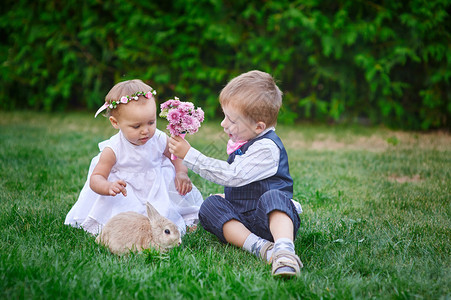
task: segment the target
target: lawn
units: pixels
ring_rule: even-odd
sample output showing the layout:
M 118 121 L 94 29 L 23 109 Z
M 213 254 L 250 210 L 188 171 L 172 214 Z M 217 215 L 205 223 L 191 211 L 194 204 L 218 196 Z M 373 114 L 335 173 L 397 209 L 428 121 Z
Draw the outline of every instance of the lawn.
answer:
M 400 299 L 438 299 L 451 297 L 451 135 L 441 132 L 423 133 L 394 131 L 384 128 L 314 125 L 278 126 L 277 132 L 285 143 L 290 159 L 290 171 L 295 182 L 294 197 L 302 203 L 301 226 L 295 244 L 297 252 L 304 264 L 300 278 L 286 281 L 273 279 L 270 274 L 270 267 L 244 251 L 222 244 L 213 236 L 202 229 L 184 236 L 182 245 L 163 256 L 148 253 L 117 257 L 95 243 L 93 238 L 81 230 L 63 225 L 64 217 L 74 203 L 85 180 L 90 160 L 98 151 L 97 144 L 115 133 L 105 119 L 82 113 L 50 114 L 26 112 L 0 113 L 0 299 L 24 298 L 29 299 L 128 299 L 132 298 L 183 299 L 318 299 L 322 298 L 355 299 L 381 298 Z M 203 125 L 199 133 L 187 138 L 193 146 L 207 154 L 225 159 L 225 137 L 218 122 L 212 121 Z M 191 179 L 204 195 L 222 191 L 220 187 L 206 181 L 192 173 Z M 159 128 L 164 128 L 164 120 L 159 120 Z

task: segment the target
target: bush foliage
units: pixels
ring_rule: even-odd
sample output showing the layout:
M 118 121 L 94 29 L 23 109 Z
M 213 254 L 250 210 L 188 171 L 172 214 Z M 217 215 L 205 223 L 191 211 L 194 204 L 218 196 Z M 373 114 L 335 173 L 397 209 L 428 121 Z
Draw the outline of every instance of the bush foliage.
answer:
M 93 110 L 102 104 L 105 95 L 116 82 L 139 77 L 158 90 L 161 101 L 174 95 L 202 106 L 210 117 L 219 115 L 218 92 L 232 77 L 252 69 L 259 69 L 271 73 L 277 80 L 285 95 L 280 121 L 289 123 L 301 119 L 340 121 L 364 119 L 397 127 L 416 129 L 450 127 L 451 107 L 451 49 L 450 18 L 451 4 L 450 0 L 368 1 L 343 0 L 339 1 L 317 0 L 239 1 L 202 0 L 140 1 L 123 0 L 105 1 L 46 0 L 26 1 L 3 1 L 0 19 L 0 33 L 3 41 L 0 47 L 1 64 L 0 109 L 30 108 L 49 111 L 79 107 Z

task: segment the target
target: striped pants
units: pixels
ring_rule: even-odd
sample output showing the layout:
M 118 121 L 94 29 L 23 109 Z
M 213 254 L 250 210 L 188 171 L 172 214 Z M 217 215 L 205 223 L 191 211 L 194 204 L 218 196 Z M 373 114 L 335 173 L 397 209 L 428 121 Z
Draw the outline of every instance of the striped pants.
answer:
M 242 223 L 250 231 L 260 237 L 274 242 L 269 226 L 269 213 L 275 210 L 281 211 L 285 213 L 289 216 L 293 223 L 294 230 L 293 237 L 295 237 L 300 226 L 300 219 L 295 207 L 290 198 L 284 193 L 278 190 L 269 190 L 263 194 L 257 202 L 256 208 L 245 212 L 240 212 L 234 207 L 234 203 L 217 195 L 210 196 L 204 201 L 200 208 L 199 215 L 200 223 L 205 229 L 218 237 L 222 242 L 226 243 L 223 233 L 223 225 L 230 220 L 234 219 Z

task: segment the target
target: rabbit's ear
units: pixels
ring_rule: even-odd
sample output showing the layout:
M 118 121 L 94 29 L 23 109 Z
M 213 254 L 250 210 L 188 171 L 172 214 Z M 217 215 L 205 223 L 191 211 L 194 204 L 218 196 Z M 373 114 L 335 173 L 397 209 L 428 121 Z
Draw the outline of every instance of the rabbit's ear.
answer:
M 161 216 L 160 215 L 156 209 L 148 202 L 146 203 L 147 213 L 150 220 L 154 220 Z

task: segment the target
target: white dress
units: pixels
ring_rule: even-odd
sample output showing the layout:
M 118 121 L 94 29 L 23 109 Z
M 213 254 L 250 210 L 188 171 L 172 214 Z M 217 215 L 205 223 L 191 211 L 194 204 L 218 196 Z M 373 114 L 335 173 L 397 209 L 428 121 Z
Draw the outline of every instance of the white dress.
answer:
M 198 221 L 198 212 L 203 199 L 197 188 L 193 186 L 192 191 L 184 196 L 180 196 L 175 187 L 175 169 L 169 158 L 163 154 L 167 143 L 167 135 L 161 131 L 157 129 L 154 135 L 146 144 L 139 146 L 131 144 L 123 135 L 121 131 L 107 140 L 99 143 L 100 152 L 108 146 L 114 151 L 116 158 L 116 163 L 113 167 L 108 178 L 109 182 L 123 179 L 126 183 L 127 196 L 125 197 L 121 194 L 114 196 L 108 196 L 100 195 L 91 190 L 89 184 L 91 175 L 100 157 L 100 153 L 92 159 L 89 170 L 87 180 L 81 192 L 77 201 L 66 216 L 65 224 L 83 228 L 86 231 L 95 235 L 99 234 L 102 228 L 110 218 L 121 212 L 132 211 L 146 215 L 146 202 L 152 204 L 159 213 L 174 222 L 179 228 L 182 235 L 186 232 L 186 225 L 192 225 Z

